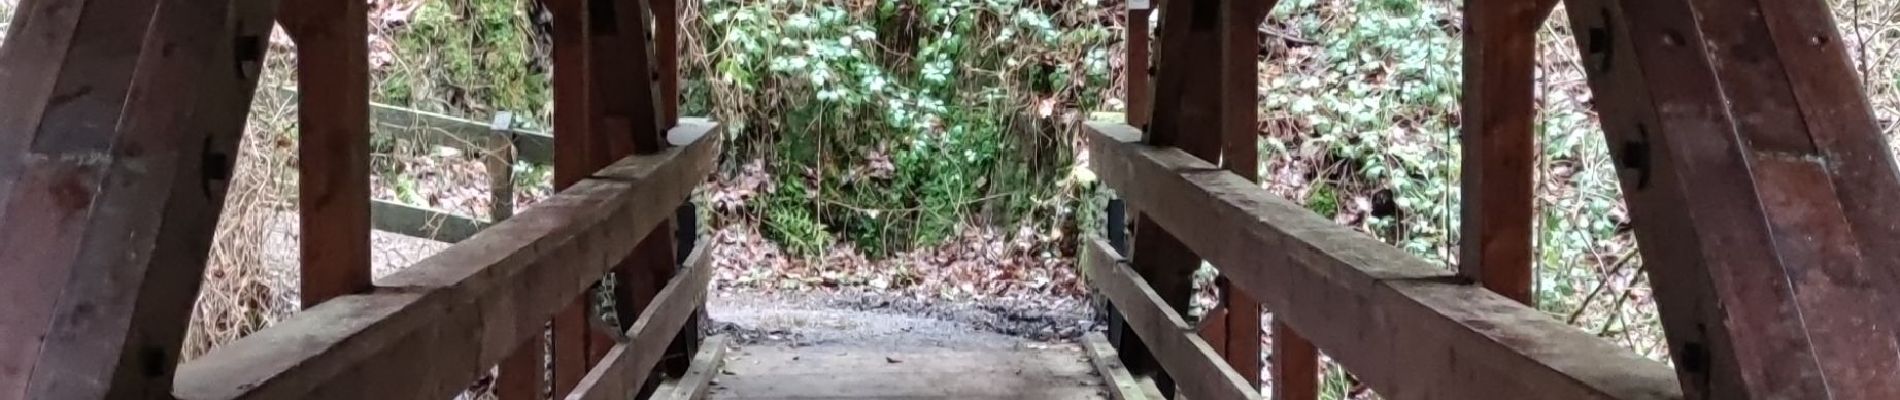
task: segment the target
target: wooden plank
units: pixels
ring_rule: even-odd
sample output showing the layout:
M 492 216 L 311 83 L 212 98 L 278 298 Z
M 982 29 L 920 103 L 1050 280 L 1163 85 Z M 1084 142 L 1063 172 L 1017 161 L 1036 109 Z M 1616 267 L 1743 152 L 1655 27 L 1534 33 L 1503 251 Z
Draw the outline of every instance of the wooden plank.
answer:
M 339 305 L 322 305 L 219 348 L 179 369 L 177 395 L 182 399 L 385 398 L 447 398 L 531 339 L 543 334 L 544 324 L 632 251 L 637 238 L 672 216 L 672 206 L 685 200 L 712 170 L 719 150 L 717 125 L 702 121 L 687 121 L 672 136 L 679 146 L 657 155 L 627 158 L 495 226 L 380 281 L 377 292 L 338 298 Z
M 371 201 L 372 225 L 375 230 L 449 243 L 461 242 L 493 224 L 489 222 L 476 220 L 447 211 L 377 200 Z
M 20 3 L 10 36 L 0 56 L 0 148 L 0 266 L 0 343 L 0 399 L 64 399 L 157 397 L 167 392 L 236 153 L 260 60 L 275 3 L 181 0 L 116 2 L 28 1 Z
M 1387 398 L 1519 399 L 1564 398 L 1666 399 L 1682 395 L 1667 367 L 1634 355 L 1522 305 L 1478 287 L 1462 285 L 1435 266 L 1254 187 L 1253 183 L 1179 150 L 1132 143 L 1141 134 L 1126 125 L 1090 123 L 1091 169 L 1132 204 L 1141 205 L 1157 223 L 1169 228 L 1237 284 L 1260 297 L 1285 322 L 1304 333 L 1336 360 Z
M 368 13 L 367 2 L 347 1 L 288 0 L 278 19 L 297 46 L 299 99 L 298 108 L 298 150 L 301 269 L 301 306 L 308 308 L 333 297 L 371 290 L 369 130 Z
M 1891 327 L 1900 325 L 1900 311 L 1891 306 L 1900 286 L 1900 227 L 1893 224 L 1900 199 L 1900 178 L 1825 3 L 1776 0 L 1727 2 L 1669 0 L 1644 2 L 1577 1 L 1566 7 L 1588 70 L 1644 260 L 1648 269 L 1682 386 L 1691 398 L 1900 398 L 1900 344 Z
M 1142 339 L 1162 367 L 1169 371 L 1181 393 L 1195 400 L 1251 400 L 1260 398 L 1258 393 L 1248 381 L 1228 366 L 1207 342 L 1195 334 L 1194 328 L 1139 276 L 1105 241 L 1091 240 L 1084 250 L 1083 269 L 1091 285 L 1115 302 L 1128 324 Z
M 623 335 L 631 341 L 615 345 L 602 362 L 594 367 L 574 392 L 564 397 L 570 400 L 597 400 L 625 398 L 645 385 L 674 338 L 689 319 L 697 316 L 692 312 L 702 304 L 707 293 L 711 274 L 711 255 L 708 249 L 709 244 L 701 240 L 701 246 L 694 249 L 685 265 L 685 269 L 668 283 L 640 313 L 641 317 Z
M 728 338 L 724 335 L 715 335 L 705 339 L 703 348 L 693 357 L 690 368 L 677 380 L 670 380 L 671 385 L 658 391 L 649 399 L 658 400 L 702 400 L 709 392 L 713 379 L 718 375 L 724 361 Z
M 1463 63 L 1462 149 L 1460 275 L 1518 302 L 1532 304 L 1532 268 L 1534 201 L 1534 170 L 1537 160 L 1534 130 L 1535 105 L 1536 31 L 1546 15 L 1537 2 L 1522 0 L 1468 0 L 1465 4 Z
M 1104 381 L 1110 400 L 1158 400 L 1163 398 L 1159 390 L 1136 379 L 1121 362 L 1119 355 L 1104 335 L 1098 332 L 1090 332 L 1082 338 L 1081 345 L 1087 352 L 1098 373 Z

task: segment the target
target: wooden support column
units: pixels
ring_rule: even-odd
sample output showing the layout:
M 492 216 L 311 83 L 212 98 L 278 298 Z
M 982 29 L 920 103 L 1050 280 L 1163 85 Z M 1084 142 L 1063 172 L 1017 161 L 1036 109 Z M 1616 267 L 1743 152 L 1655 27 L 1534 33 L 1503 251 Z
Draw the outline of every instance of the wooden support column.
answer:
M 1222 113 L 1221 62 L 1206 62 L 1221 59 L 1221 0 L 1171 0 L 1162 4 L 1162 19 L 1152 120 L 1143 140 L 1153 145 L 1177 147 L 1204 160 L 1218 160 L 1222 151 Z M 1143 214 L 1136 222 L 1131 263 L 1133 267 L 1176 312 L 1186 314 L 1193 292 L 1193 275 L 1202 261 L 1188 247 Z M 1156 374 L 1158 386 L 1165 392 L 1172 392 L 1172 382 L 1156 365 L 1152 355 L 1144 348 L 1124 349 L 1125 360 L 1133 372 Z M 1124 333 L 1122 337 L 1137 337 L 1132 333 Z
M 1126 121 L 1130 126 L 1144 127 L 1148 124 L 1153 105 L 1152 101 L 1150 51 L 1150 21 L 1154 0 L 1129 0 L 1126 12 L 1127 23 L 1125 64 L 1124 68 L 1125 80 Z
M 611 17 L 598 17 L 597 21 L 613 21 L 612 26 L 591 26 L 590 62 L 595 71 L 624 71 L 595 74 L 595 98 L 599 105 L 596 118 L 596 135 L 609 142 L 612 159 L 634 154 L 653 154 L 667 149 L 666 132 L 678 122 L 668 114 L 675 111 L 677 78 L 666 64 L 676 62 L 676 5 L 670 0 L 589 0 L 603 7 L 595 9 L 595 13 L 610 13 Z M 625 325 L 637 320 L 667 282 L 672 279 L 679 264 L 675 256 L 674 225 L 669 221 L 647 233 L 636 248 L 615 270 L 617 317 Z M 664 374 L 648 374 L 649 382 L 640 390 L 643 395 L 655 387 Z M 615 343 L 597 340 L 602 357 Z
M 553 18 L 552 58 L 554 73 L 552 79 L 554 105 L 552 122 L 555 139 L 555 187 L 562 188 L 569 187 L 592 172 L 589 162 L 603 157 L 595 157 L 592 152 L 605 151 L 605 146 L 591 145 L 592 120 L 589 116 L 591 86 L 588 59 L 590 11 L 588 0 L 539 0 L 545 3 Z M 556 315 L 550 325 L 551 331 L 546 349 L 550 352 L 552 388 L 554 396 L 563 396 L 577 385 L 588 369 L 585 346 L 588 339 L 588 294 L 584 293 Z M 535 348 L 518 349 L 515 358 L 530 357 Z M 544 371 L 537 370 L 512 372 L 516 374 L 534 374 L 534 379 L 540 379 Z
M 1222 163 L 1226 169 L 1252 181 L 1257 181 L 1259 173 L 1258 136 L 1258 95 L 1259 25 L 1264 14 L 1277 0 L 1222 0 L 1222 76 L 1221 127 L 1223 146 Z M 1221 313 L 1209 313 L 1210 321 L 1219 332 L 1216 346 L 1228 364 L 1256 389 L 1260 386 L 1261 370 L 1261 305 L 1255 298 L 1222 277 L 1216 281 L 1222 294 Z
M 331 298 L 371 290 L 369 161 L 369 99 L 367 3 L 362 1 L 288 0 L 278 19 L 297 46 L 299 101 L 298 108 L 298 149 L 301 267 L 301 304 L 306 309 Z
M 1532 304 L 1532 272 L 1534 200 L 1533 194 L 1536 159 L 1534 124 L 1535 106 L 1536 31 L 1549 12 L 1539 0 L 1466 0 L 1465 8 L 1463 60 L 1462 151 L 1460 275 L 1504 296 L 1526 304 Z
M 650 154 L 666 149 L 665 130 L 670 124 L 659 101 L 653 45 L 647 38 L 652 12 L 643 0 L 553 0 L 555 17 L 556 109 L 556 187 L 564 188 L 623 157 L 635 154 Z M 620 323 L 629 324 L 672 273 L 674 265 L 670 224 L 663 224 L 643 237 L 636 251 L 616 268 L 615 299 Z M 615 339 L 588 327 L 589 297 L 583 296 L 555 321 L 554 372 L 557 394 L 564 394 L 578 384 L 592 363 L 604 356 L 615 344 Z
M 679 125 L 681 96 L 680 92 L 679 57 L 680 48 L 679 35 L 680 18 L 678 0 L 651 0 L 655 23 L 654 28 L 655 53 L 657 60 L 660 99 L 663 109 L 663 125 L 668 128 Z
M 1691 399 L 1867 399 L 1900 397 L 1900 341 L 1893 332 L 1900 324 L 1900 267 L 1900 176 L 1825 3 L 1817 1 L 1577 0 L 1566 3 L 1620 178 L 1684 392 Z
M 0 138 L 0 305 L 0 379 L 0 399 L 156 398 L 169 395 L 174 368 L 227 187 L 275 5 L 272 1 L 183 0 L 98 2 L 28 0 L 20 3 L 13 31 L 0 54 Z

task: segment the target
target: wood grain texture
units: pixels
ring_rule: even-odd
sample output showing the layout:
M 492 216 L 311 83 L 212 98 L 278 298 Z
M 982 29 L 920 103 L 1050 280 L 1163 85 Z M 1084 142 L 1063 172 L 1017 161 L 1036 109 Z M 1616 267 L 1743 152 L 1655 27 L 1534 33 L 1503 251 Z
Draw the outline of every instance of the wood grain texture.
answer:
M 697 317 L 695 310 L 704 302 L 711 276 L 711 254 L 708 241 L 700 241 L 701 245 L 690 253 L 682 271 L 670 280 L 639 313 L 641 317 L 624 334 L 631 341 L 614 345 L 605 358 L 590 371 L 575 391 L 564 398 L 571 400 L 591 400 L 624 399 L 646 384 L 673 341 L 687 321 Z
M 368 3 L 359 1 L 285 0 L 278 20 L 297 46 L 298 117 L 298 184 L 301 304 L 306 309 L 336 296 L 360 293 L 371 289 L 371 230 L 369 153 L 370 129 L 368 37 Z
M 1180 394 L 1199 400 L 1254 400 L 1260 396 L 1249 381 L 1234 371 L 1208 343 L 1195 333 L 1195 329 L 1138 275 L 1104 240 L 1089 240 L 1083 253 L 1082 268 L 1091 284 L 1116 303 L 1131 329 L 1141 337 L 1156 359 L 1173 377 Z
M 1126 125 L 1091 123 L 1090 132 L 1091 169 L 1132 204 L 1140 205 L 1156 222 L 1169 229 L 1241 287 L 1261 297 L 1279 320 L 1297 329 L 1369 385 L 1388 398 L 1512 399 L 1561 398 L 1669 399 L 1682 397 L 1669 370 L 1482 288 L 1460 284 L 1441 269 L 1259 189 L 1250 182 L 1179 150 L 1132 143 L 1141 134 Z
M 1900 311 L 1889 305 L 1900 292 L 1900 227 L 1893 224 L 1900 202 L 1900 178 L 1826 6 L 1820 2 L 1667 0 L 1644 2 L 1576 1 L 1565 6 L 1583 55 L 1622 186 L 1683 388 L 1693 398 L 1900 398 L 1900 341 L 1892 329 L 1900 324 Z
M 1463 89 L 1461 113 L 1462 190 L 1459 274 L 1500 294 L 1526 304 L 1532 304 L 1532 271 L 1534 202 L 1533 191 L 1537 157 L 1534 128 L 1535 106 L 1536 31 L 1549 13 L 1535 0 L 1469 0 L 1464 3 Z
M 6 44 L 0 52 L 0 134 L 0 305 L 0 381 L 0 399 L 157 398 L 167 394 L 192 303 L 195 299 L 255 84 L 264 41 L 254 40 L 269 29 L 275 3 L 192 0 L 112 1 L 22 1 Z
M 386 398 L 445 398 L 543 332 L 544 324 L 631 252 L 640 237 L 665 221 L 712 170 L 720 144 L 716 124 L 690 120 L 674 131 L 674 143 L 681 145 L 656 155 L 629 157 L 477 235 L 382 280 L 374 293 L 339 297 L 336 305 L 324 304 L 218 349 L 180 368 L 177 393 L 181 399 Z

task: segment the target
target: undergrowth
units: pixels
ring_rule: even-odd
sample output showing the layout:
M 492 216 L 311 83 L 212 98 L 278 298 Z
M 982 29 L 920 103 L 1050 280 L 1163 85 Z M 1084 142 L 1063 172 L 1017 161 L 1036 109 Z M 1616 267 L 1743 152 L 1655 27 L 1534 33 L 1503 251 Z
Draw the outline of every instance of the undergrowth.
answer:
M 1109 74 L 1106 47 L 1114 38 L 1093 20 L 1104 11 L 1100 3 L 1008 0 L 929 0 L 909 2 L 708 0 L 700 4 L 690 29 L 700 40 L 688 56 L 687 114 L 710 115 L 725 123 L 733 138 L 728 160 L 761 160 L 772 180 L 765 191 L 721 215 L 759 223 L 766 235 L 798 256 L 816 257 L 842 243 L 876 258 L 941 243 L 967 225 L 995 226 L 1034 225 L 1046 233 L 1074 223 L 1066 205 L 1078 190 L 1064 180 L 1073 162 L 1073 139 L 1082 111 L 1102 103 Z

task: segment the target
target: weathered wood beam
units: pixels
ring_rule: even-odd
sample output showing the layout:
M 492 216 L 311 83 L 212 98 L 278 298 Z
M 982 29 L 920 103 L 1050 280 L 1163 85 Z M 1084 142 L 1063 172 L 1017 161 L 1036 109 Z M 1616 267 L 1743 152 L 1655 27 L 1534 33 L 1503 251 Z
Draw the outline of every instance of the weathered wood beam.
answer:
M 1532 304 L 1532 274 L 1534 199 L 1534 170 L 1537 159 L 1534 128 L 1535 106 L 1536 31 L 1548 14 L 1535 0 L 1468 0 L 1465 4 L 1463 63 L 1464 74 L 1461 119 L 1462 150 L 1460 275 L 1521 303 Z
M 0 380 L 0 399 L 74 399 L 156 397 L 170 391 L 170 381 L 216 225 L 255 84 L 275 3 L 192 0 L 100 2 L 28 0 L 19 5 L 11 34 L 0 55 L 0 135 L 0 305 Z
M 679 56 L 681 46 L 679 37 L 680 15 L 678 0 L 652 0 L 651 8 L 655 23 L 653 36 L 659 89 L 658 98 L 662 107 L 662 126 L 670 127 L 678 123 L 680 116 L 680 91 Z
M 1207 160 L 1219 160 L 1222 150 L 1221 118 L 1222 107 L 1221 66 L 1221 0 L 1173 0 L 1161 3 L 1161 22 L 1157 52 L 1154 96 L 1150 97 L 1153 108 L 1150 135 L 1144 140 L 1157 145 L 1177 146 Z M 1193 291 L 1193 273 L 1200 265 L 1200 259 L 1185 246 L 1143 214 L 1138 214 L 1132 246 L 1134 267 L 1161 296 L 1180 313 L 1187 312 Z M 1165 394 L 1173 389 L 1165 372 L 1155 370 L 1153 356 L 1140 347 L 1124 344 L 1123 353 L 1127 365 L 1137 373 L 1156 373 L 1156 380 Z
M 1591 83 L 1640 246 L 1684 391 L 1694 398 L 1725 399 L 1764 398 L 1844 399 L 1900 398 L 1899 309 L 1892 306 L 1900 292 L 1900 207 L 1900 176 L 1825 3 L 1817 1 L 1590 1 L 1571 1 L 1566 7 Z
M 1079 345 L 1083 347 L 1096 369 L 1097 374 L 1102 378 L 1110 399 L 1115 400 L 1157 400 L 1164 399 L 1158 391 L 1150 385 L 1145 385 L 1128 371 L 1121 361 L 1121 357 L 1101 332 L 1091 332 L 1084 335 Z
M 590 18 L 587 61 L 591 69 L 589 110 L 593 125 L 584 141 L 585 153 L 601 158 L 579 162 L 586 167 L 569 170 L 583 174 L 614 158 L 630 154 L 647 154 L 660 151 L 666 147 L 662 135 L 670 124 L 663 103 L 656 39 L 648 35 L 658 34 L 651 0 L 588 0 Z M 615 269 L 614 297 L 620 322 L 633 322 L 661 288 L 659 284 L 670 280 L 676 268 L 671 223 L 660 225 L 644 238 L 634 252 Z M 616 343 L 604 335 L 591 335 L 588 349 L 590 362 L 602 360 Z M 558 165 L 556 175 L 563 174 Z
M 681 145 L 656 155 L 628 157 L 504 222 L 378 282 L 380 288 L 371 293 L 341 297 L 220 348 L 180 368 L 177 393 L 180 399 L 393 398 L 446 398 L 543 332 L 544 324 L 629 254 L 640 237 L 663 223 L 713 169 L 721 136 L 712 122 L 685 122 L 672 136 Z
M 689 320 L 697 316 L 693 311 L 699 307 L 707 294 L 711 273 L 711 255 L 704 240 L 701 245 L 690 254 L 683 270 L 668 282 L 639 314 L 640 318 L 623 334 L 629 341 L 613 346 L 604 360 L 591 370 L 573 393 L 566 396 L 567 400 L 597 400 L 626 398 L 647 383 L 675 337 Z
M 1527 307 L 1476 286 L 1460 284 L 1440 268 L 1267 193 L 1246 180 L 1179 150 L 1133 143 L 1141 134 L 1126 125 L 1091 123 L 1090 130 L 1091 169 L 1132 204 L 1140 205 L 1157 224 L 1169 229 L 1241 287 L 1261 297 L 1278 319 L 1303 332 L 1332 357 L 1388 398 L 1528 399 L 1540 398 L 1670 399 L 1682 396 L 1666 366 L 1639 357 Z
M 1089 240 L 1083 250 L 1082 270 L 1092 285 L 1116 303 L 1132 330 L 1140 336 L 1162 367 L 1169 371 L 1180 393 L 1197 400 L 1251 400 L 1259 398 L 1254 385 L 1228 365 L 1209 343 L 1196 334 L 1195 329 L 1156 292 L 1103 240 Z
M 650 400 L 697 400 L 705 398 L 708 394 L 714 379 L 719 373 L 723 365 L 729 338 L 723 334 L 704 338 L 704 347 L 692 359 L 690 368 L 676 381 L 669 381 L 672 386 L 663 386 Z M 696 315 L 688 318 L 696 318 Z
M 1267 11 L 1277 4 L 1277 0 L 1222 0 L 1222 94 L 1221 129 L 1223 137 L 1222 165 L 1240 176 L 1257 182 L 1259 173 L 1259 60 L 1260 56 L 1259 27 Z M 1231 367 L 1242 373 L 1252 387 L 1260 387 L 1262 365 L 1261 328 L 1261 305 L 1253 296 L 1232 285 L 1229 280 L 1223 278 L 1216 281 L 1221 291 L 1223 312 L 1209 314 L 1220 316 L 1214 323 L 1225 330 L 1216 346 Z M 1290 335 L 1276 339 L 1301 340 Z M 1308 398 L 1295 396 L 1280 399 Z
M 1153 110 L 1151 80 L 1150 47 L 1152 0 L 1129 0 L 1125 11 L 1126 25 L 1126 52 L 1124 60 L 1125 98 L 1126 122 L 1134 126 L 1146 126 Z
M 299 99 L 298 106 L 298 150 L 301 269 L 301 306 L 308 308 L 334 297 L 371 290 L 369 130 L 368 13 L 366 1 L 287 0 L 278 19 L 297 46 Z
M 607 159 L 608 147 L 597 140 L 592 65 L 590 61 L 595 0 L 537 0 L 543 2 L 552 15 L 553 111 L 553 126 L 555 139 L 554 188 L 565 188 L 578 182 L 600 166 L 597 161 Z M 549 341 L 552 388 L 554 396 L 561 396 L 571 391 L 588 368 L 587 349 L 589 318 L 588 297 L 583 293 L 575 297 L 569 306 L 552 317 Z M 513 372 L 523 374 L 543 372 L 537 370 Z

